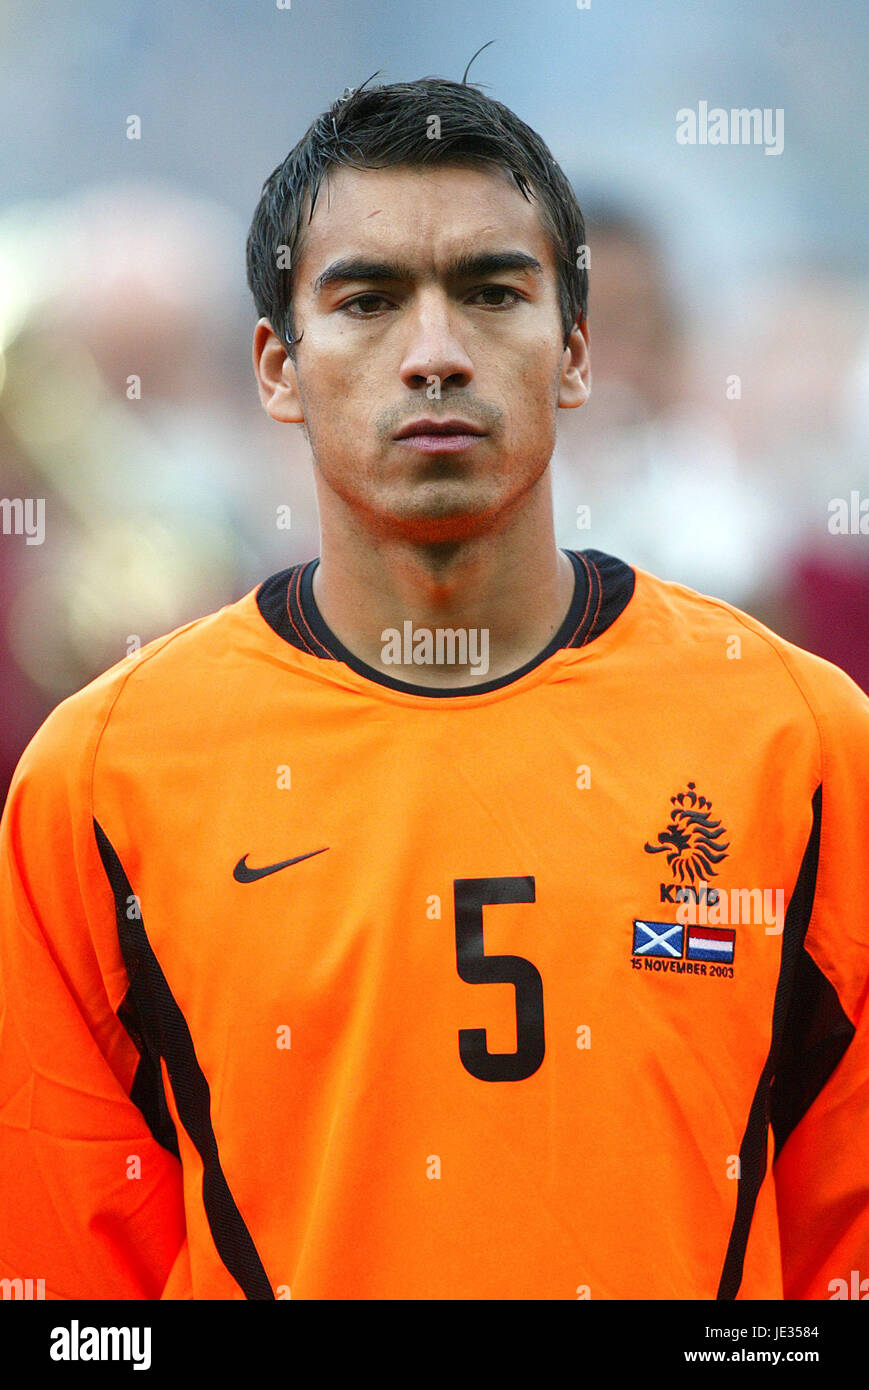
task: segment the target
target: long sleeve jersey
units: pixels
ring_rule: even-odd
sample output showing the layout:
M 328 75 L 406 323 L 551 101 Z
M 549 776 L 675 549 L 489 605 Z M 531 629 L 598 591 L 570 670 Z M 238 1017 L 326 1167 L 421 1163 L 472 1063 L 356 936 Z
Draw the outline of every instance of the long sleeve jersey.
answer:
M 143 647 L 57 706 L 23 753 L 3 813 L 0 841 L 0 1279 L 43 1279 L 52 1299 L 827 1299 L 869 1272 L 869 701 L 842 671 L 790 644 L 741 611 L 594 551 L 569 552 L 577 581 L 570 611 L 544 651 L 511 675 L 449 690 L 414 684 L 358 660 L 327 627 L 313 599 L 314 559 L 274 575 L 242 598 Z

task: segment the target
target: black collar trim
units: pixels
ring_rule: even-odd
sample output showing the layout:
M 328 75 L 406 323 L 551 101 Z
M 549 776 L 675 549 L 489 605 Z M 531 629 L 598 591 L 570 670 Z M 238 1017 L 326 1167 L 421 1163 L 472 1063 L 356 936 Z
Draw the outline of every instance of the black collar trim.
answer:
M 576 581 L 573 600 L 563 623 L 545 648 L 521 668 L 495 680 L 472 686 L 439 689 L 398 680 L 356 658 L 327 627 L 315 603 L 312 585 L 318 557 L 272 575 L 256 590 L 256 599 L 261 615 L 277 635 L 301 652 L 323 659 L 341 661 L 364 677 L 389 688 L 427 697 L 452 697 L 482 694 L 504 687 L 528 673 L 560 649 L 582 647 L 605 631 L 621 615 L 634 593 L 635 571 L 622 561 L 597 550 L 575 551 L 564 551 L 574 564 Z

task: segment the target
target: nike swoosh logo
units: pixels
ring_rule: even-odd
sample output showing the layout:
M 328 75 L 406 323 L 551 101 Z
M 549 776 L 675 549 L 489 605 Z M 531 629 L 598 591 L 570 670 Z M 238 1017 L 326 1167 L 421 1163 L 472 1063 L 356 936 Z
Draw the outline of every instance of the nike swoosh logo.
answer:
M 319 850 L 314 851 L 271 865 L 259 868 L 251 868 L 246 865 L 247 853 L 242 857 L 235 866 L 233 873 L 235 880 L 241 883 L 248 883 L 256 881 L 289 866 L 326 851 L 330 847 L 325 847 Z

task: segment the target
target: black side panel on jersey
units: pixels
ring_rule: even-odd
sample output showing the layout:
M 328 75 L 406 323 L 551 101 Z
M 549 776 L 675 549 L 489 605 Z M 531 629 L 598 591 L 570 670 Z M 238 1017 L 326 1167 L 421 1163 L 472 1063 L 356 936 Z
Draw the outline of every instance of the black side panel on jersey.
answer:
M 771 1093 L 771 1119 L 775 1140 L 774 1162 L 788 1137 L 812 1104 L 840 1062 L 855 1035 L 856 1028 L 845 1012 L 834 987 L 803 946 L 800 952 L 791 1006 L 785 1026 L 785 1036 Z
M 140 1058 L 130 1092 L 130 1098 L 143 1115 L 155 1140 L 180 1159 L 176 1129 L 168 1108 L 162 1077 L 159 1055 L 144 1032 L 137 1012 L 133 990 L 130 985 L 117 1011 L 117 1016 L 140 1053 Z
M 129 919 L 126 911 L 134 894 L 114 847 L 95 819 L 94 830 L 100 854 L 114 897 L 119 941 L 130 984 L 122 1006 L 121 1021 L 136 1029 L 130 1034 L 145 1059 L 151 1074 L 147 1082 L 140 1083 L 140 1089 L 155 1085 L 153 1073 L 160 1075 L 159 1059 L 165 1060 L 181 1122 L 203 1161 L 203 1204 L 219 1257 L 249 1300 L 272 1300 L 276 1299 L 249 1231 L 232 1195 L 222 1169 L 210 1113 L 210 1088 L 199 1064 L 188 1027 L 149 942 L 141 916 Z
M 779 976 L 774 1000 L 770 1049 L 755 1091 L 739 1153 L 740 1165 L 734 1218 L 717 1294 L 719 1300 L 735 1299 L 741 1285 L 745 1253 L 758 1194 L 766 1173 L 768 1153 L 768 1134 L 774 1084 L 781 1065 L 789 1070 L 794 1043 L 786 1033 L 801 1005 L 794 1004 L 802 961 L 806 954 L 804 941 L 812 910 L 817 874 L 822 808 L 822 788 L 819 784 L 812 798 L 813 821 L 796 883 L 785 918 Z M 779 1093 L 782 1099 L 789 1093 L 786 1081 Z

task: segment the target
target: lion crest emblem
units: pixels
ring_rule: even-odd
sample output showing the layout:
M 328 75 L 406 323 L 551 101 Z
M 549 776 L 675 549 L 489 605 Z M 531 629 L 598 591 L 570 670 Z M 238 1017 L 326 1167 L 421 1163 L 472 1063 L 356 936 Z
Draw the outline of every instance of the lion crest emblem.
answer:
M 669 798 L 673 807 L 668 827 L 657 835 L 658 845 L 644 844 L 645 851 L 651 854 L 666 853 L 667 862 L 679 882 L 707 881 L 718 873 L 715 866 L 725 858 L 730 843 L 721 843 L 722 837 L 727 833 L 720 821 L 712 819 L 712 802 L 697 793 L 694 782 L 688 782 L 686 791 Z

